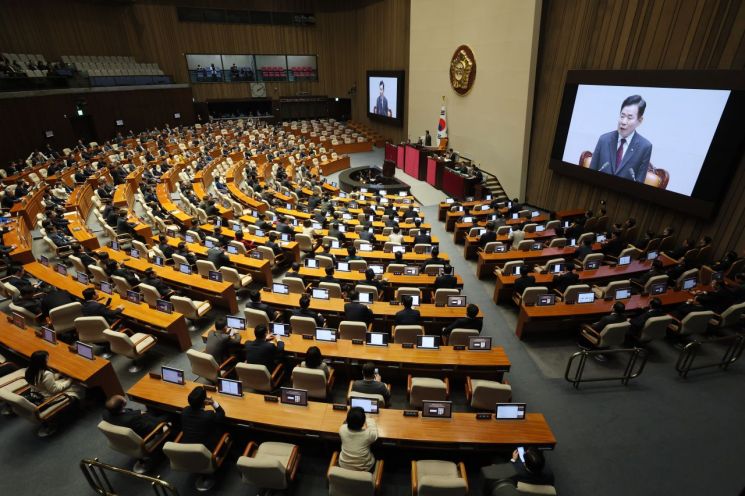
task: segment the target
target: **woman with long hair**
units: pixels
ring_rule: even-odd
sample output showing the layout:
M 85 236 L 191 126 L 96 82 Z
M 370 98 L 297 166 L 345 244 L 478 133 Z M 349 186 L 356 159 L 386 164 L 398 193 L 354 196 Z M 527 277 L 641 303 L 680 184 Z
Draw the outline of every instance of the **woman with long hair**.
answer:
M 72 379 L 65 377 L 50 370 L 48 366 L 48 352 L 40 350 L 32 353 L 29 364 L 25 373 L 25 378 L 28 384 L 32 386 L 33 390 L 39 393 L 46 398 L 63 392 L 78 400 L 82 399 L 84 395 L 84 389 L 79 385 L 74 383 Z
M 316 346 L 310 346 L 307 351 L 305 360 L 299 366 L 312 369 L 319 369 L 323 371 L 327 379 L 329 375 L 330 371 L 328 365 L 323 361 L 323 357 L 320 349 Z

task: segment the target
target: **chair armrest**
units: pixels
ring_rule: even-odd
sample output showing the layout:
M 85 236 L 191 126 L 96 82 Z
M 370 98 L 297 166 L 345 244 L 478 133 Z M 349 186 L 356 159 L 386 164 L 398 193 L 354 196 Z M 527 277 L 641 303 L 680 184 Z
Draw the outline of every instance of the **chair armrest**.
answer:
M 136 341 L 134 340 L 132 340 L 132 343 L 136 346 L 141 342 L 152 336 L 149 335 L 147 335 Z
M 382 481 L 382 478 L 384 470 L 384 460 L 382 459 L 377 462 L 375 470 L 376 474 L 374 482 L 375 488 L 375 495 L 379 494 L 380 489 Z
M 227 455 L 232 444 L 232 440 L 230 438 L 229 433 L 224 433 L 215 449 L 212 454 L 217 467 L 221 466 Z
M 417 468 L 416 461 L 412 459 L 411 464 L 411 478 L 412 496 L 416 496 L 418 492 L 417 481 L 418 483 Z
M 287 465 L 286 470 L 289 474 L 289 480 L 294 480 L 299 466 L 299 462 L 300 456 L 299 451 L 297 446 L 294 446 L 288 461 Z
M 635 286 L 641 289 L 645 288 L 644 287 L 644 284 L 634 279 L 631 279 L 630 281 L 633 287 L 634 286 Z
M 167 439 L 172 432 L 169 425 L 165 422 L 161 422 L 148 434 L 143 439 L 144 448 L 147 452 L 151 453 Z M 150 441 L 154 441 L 153 443 L 149 445 Z
M 123 323 L 124 319 L 118 319 L 113 323 L 109 325 L 109 328 L 113 330 L 116 328 L 120 327 Z
M 272 384 L 274 385 L 279 383 L 283 377 L 284 375 L 284 366 L 282 363 L 278 364 L 277 364 L 271 375 L 270 379 Z
M 37 408 L 37 412 L 55 403 L 63 401 L 69 402 L 71 398 L 67 393 L 62 392 L 49 398 L 36 407 Z M 64 409 L 59 409 L 50 415 L 50 418 L 54 417 Z
M 326 388 L 327 390 L 327 394 L 332 390 L 335 379 L 335 372 L 333 368 L 329 367 L 330 373 L 329 371 L 329 376 L 327 380 Z
M 473 388 L 472 386 L 471 377 L 467 375 L 465 385 L 465 391 L 466 399 L 469 403 L 470 402 L 473 392 Z
M 412 387 L 412 376 L 410 373 L 407 378 L 407 395 L 410 395 Z
M 252 457 L 254 452 L 258 449 L 258 445 L 253 441 L 250 441 L 247 445 L 243 452 L 242 456 L 248 457 Z
M 238 359 L 234 356 L 230 356 L 232 357 L 227 358 L 223 363 L 219 364 L 218 369 L 219 374 L 223 377 L 230 375 L 233 371 L 235 367 L 235 363 Z
M 458 469 L 460 474 L 460 477 L 465 480 L 464 481 L 466 486 L 466 493 L 467 495 L 469 490 L 468 485 L 468 479 L 467 474 L 464 463 L 459 461 L 458 465 Z
M 446 391 L 446 399 L 450 397 L 450 385 L 449 378 L 445 376 L 444 380 Z
M 338 451 L 334 451 L 330 460 L 327 471 L 327 481 L 328 479 L 328 475 L 331 469 L 336 466 L 338 465 L 338 461 L 339 453 Z

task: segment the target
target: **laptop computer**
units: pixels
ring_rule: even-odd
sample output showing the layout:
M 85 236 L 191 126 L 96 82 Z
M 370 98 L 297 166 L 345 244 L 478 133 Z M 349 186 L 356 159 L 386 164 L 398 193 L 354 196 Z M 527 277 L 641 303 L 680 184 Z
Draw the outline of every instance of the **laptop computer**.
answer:
M 526 403 L 496 403 L 496 420 L 521 420 L 525 418 L 526 408 Z
M 373 270 L 373 271 L 376 275 L 380 275 L 384 273 L 385 269 L 383 265 L 377 264 L 371 264 L 367 266 L 369 267 L 368 268 Z

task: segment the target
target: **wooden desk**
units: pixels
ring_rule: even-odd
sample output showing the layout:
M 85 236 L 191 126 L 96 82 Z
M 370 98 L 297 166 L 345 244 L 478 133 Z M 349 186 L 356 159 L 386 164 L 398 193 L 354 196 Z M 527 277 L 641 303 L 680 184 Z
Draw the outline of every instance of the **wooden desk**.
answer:
M 78 212 L 68 212 L 63 215 L 69 221 L 68 228 L 73 238 L 85 248 L 91 250 L 99 249 L 100 245 L 96 235 L 89 230 L 87 224 Z
M 21 201 L 15 203 L 10 210 L 10 215 L 14 217 L 20 217 L 26 222 L 29 229 L 33 229 L 36 223 L 37 214 L 43 212 L 44 208 L 42 205 L 42 201 L 47 188 L 46 184 L 43 184 L 29 195 L 25 196 Z
M 378 262 L 389 263 L 395 261 L 395 254 L 391 252 L 387 253 L 382 250 L 362 251 L 358 250 L 356 255 L 369 262 Z M 419 254 L 412 252 L 407 252 L 403 254 L 403 262 L 421 263 L 431 259 L 431 254 Z M 348 254 L 346 248 L 339 248 L 335 249 L 331 249 L 330 253 L 334 255 L 338 258 L 345 258 Z M 323 255 L 323 247 L 319 247 L 315 251 L 316 255 Z M 440 253 L 439 257 L 445 260 L 449 260 L 447 253 Z
M 188 228 L 193 224 L 194 218 L 179 209 L 177 205 L 172 202 L 170 198 L 170 191 L 166 183 L 159 183 L 156 187 L 156 196 L 162 208 L 168 212 L 178 223 Z
M 227 308 L 232 314 L 238 311 L 235 289 L 231 283 L 225 282 L 217 282 L 206 279 L 195 273 L 188 275 L 180 272 L 171 267 L 161 267 L 151 263 L 144 259 L 134 259 L 124 252 L 113 250 L 107 246 L 100 250 L 108 253 L 111 259 L 129 268 L 141 273 L 150 268 L 167 284 L 181 288 L 192 294 L 196 294 L 209 300 L 214 304 Z
M 401 410 L 384 409 L 375 417 L 380 441 L 402 447 L 446 448 L 471 450 L 476 449 L 492 450 L 496 447 L 532 446 L 555 447 L 556 439 L 542 414 L 529 413 L 524 421 L 475 420 L 475 413 L 454 413 L 452 419 L 427 419 L 419 417 L 404 417 Z M 333 442 L 339 442 L 338 431 L 346 416 L 346 411 L 334 411 L 331 404 L 311 401 L 304 407 L 265 402 L 263 395 L 246 393 L 240 398 L 211 393 L 223 407 L 228 421 L 259 430 L 314 437 Z M 188 382 L 183 386 L 168 383 L 145 376 L 126 393 L 133 400 L 178 412 L 186 407 L 188 394 L 199 384 Z
M 464 257 L 467 259 L 472 259 L 477 258 L 477 254 L 479 246 L 479 236 L 471 237 L 464 233 L 465 246 L 464 249 Z M 540 232 L 536 232 L 526 233 L 524 239 L 529 240 L 533 240 L 545 242 L 545 241 L 555 236 L 555 229 L 550 229 Z M 509 242 L 509 235 L 498 235 L 496 241 L 507 243 Z
M 277 240 L 283 250 L 292 261 L 300 262 L 301 258 L 299 244 L 295 241 L 284 242 Z M 266 245 L 269 241 L 268 236 L 257 236 L 248 233 L 244 233 L 244 239 L 251 241 L 258 245 Z M 235 239 L 235 232 L 231 229 L 224 227 L 220 227 L 220 234 L 231 239 Z M 202 224 L 199 229 L 213 233 L 215 232 L 215 226 L 212 224 Z
M 59 342 L 55 345 L 48 342 L 36 336 L 32 328 L 21 329 L 8 321 L 3 315 L 0 319 L 0 344 L 27 359 L 36 351 L 43 350 L 49 353 L 48 364 L 50 368 L 82 383 L 90 388 L 100 387 L 107 397 L 123 393 L 123 389 L 110 361 L 97 356 L 92 361 L 69 351 L 68 347 L 65 343 Z
M 35 260 L 32 250 L 32 235 L 25 221 L 21 217 L 17 217 L 6 224 L 9 231 L 3 234 L 3 244 L 6 246 L 17 246 L 9 254 L 12 261 L 18 263 L 28 263 Z
M 151 334 L 176 342 L 181 351 L 185 351 L 191 348 L 191 341 L 184 316 L 179 313 L 166 314 L 151 308 L 145 303 L 135 304 L 122 298 L 116 292 L 111 295 L 111 308 L 123 307 L 122 316 L 129 322 Z M 57 288 L 65 290 L 77 298 L 83 299 L 82 291 L 93 285 L 84 285 L 78 282 L 70 276 L 63 276 L 52 269 L 37 262 L 24 265 L 26 272 L 35 278 Z M 100 291 L 98 293 L 99 298 L 106 298 L 110 296 Z
M 526 251 L 510 250 L 500 253 L 489 253 L 479 252 L 476 272 L 479 279 L 483 279 L 494 272 L 497 267 L 503 265 L 507 262 L 517 260 L 523 260 L 527 263 L 536 263 L 554 258 L 572 258 L 577 247 L 568 246 L 564 248 L 545 248 L 541 250 L 532 250 Z M 592 249 L 600 249 L 600 245 L 596 243 L 597 247 Z

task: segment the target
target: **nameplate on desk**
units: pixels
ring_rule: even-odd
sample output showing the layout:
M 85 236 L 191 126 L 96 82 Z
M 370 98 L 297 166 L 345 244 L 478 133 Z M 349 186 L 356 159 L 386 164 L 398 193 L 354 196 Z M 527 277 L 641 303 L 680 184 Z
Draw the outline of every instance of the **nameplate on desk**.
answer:
M 333 404 L 333 410 L 342 411 L 346 411 L 347 409 L 347 405 L 345 404 Z
M 269 395 L 264 395 L 264 401 L 267 402 L 272 402 L 276 403 L 279 401 L 277 397 Z
M 416 410 L 404 410 L 403 412 L 403 416 L 406 417 L 417 417 L 419 416 L 419 412 Z
M 203 385 L 203 387 L 206 391 L 213 392 L 217 392 L 217 388 L 215 386 L 211 385 Z
M 149 372 L 148 376 L 152 379 L 160 381 L 162 378 L 161 374 L 154 372 Z
M 360 339 L 352 339 L 352 344 L 355 345 L 360 345 L 364 344 L 364 341 Z
M 402 348 L 407 349 L 412 349 L 414 348 L 414 344 L 412 343 L 402 343 Z
M 453 349 L 458 351 L 467 349 L 465 345 L 455 345 L 454 344 Z
M 305 340 L 313 340 L 314 338 L 314 336 L 313 335 L 303 334 L 302 337 Z
M 476 415 L 476 419 L 479 420 L 489 420 L 492 418 L 492 414 L 488 413 L 477 413 Z

